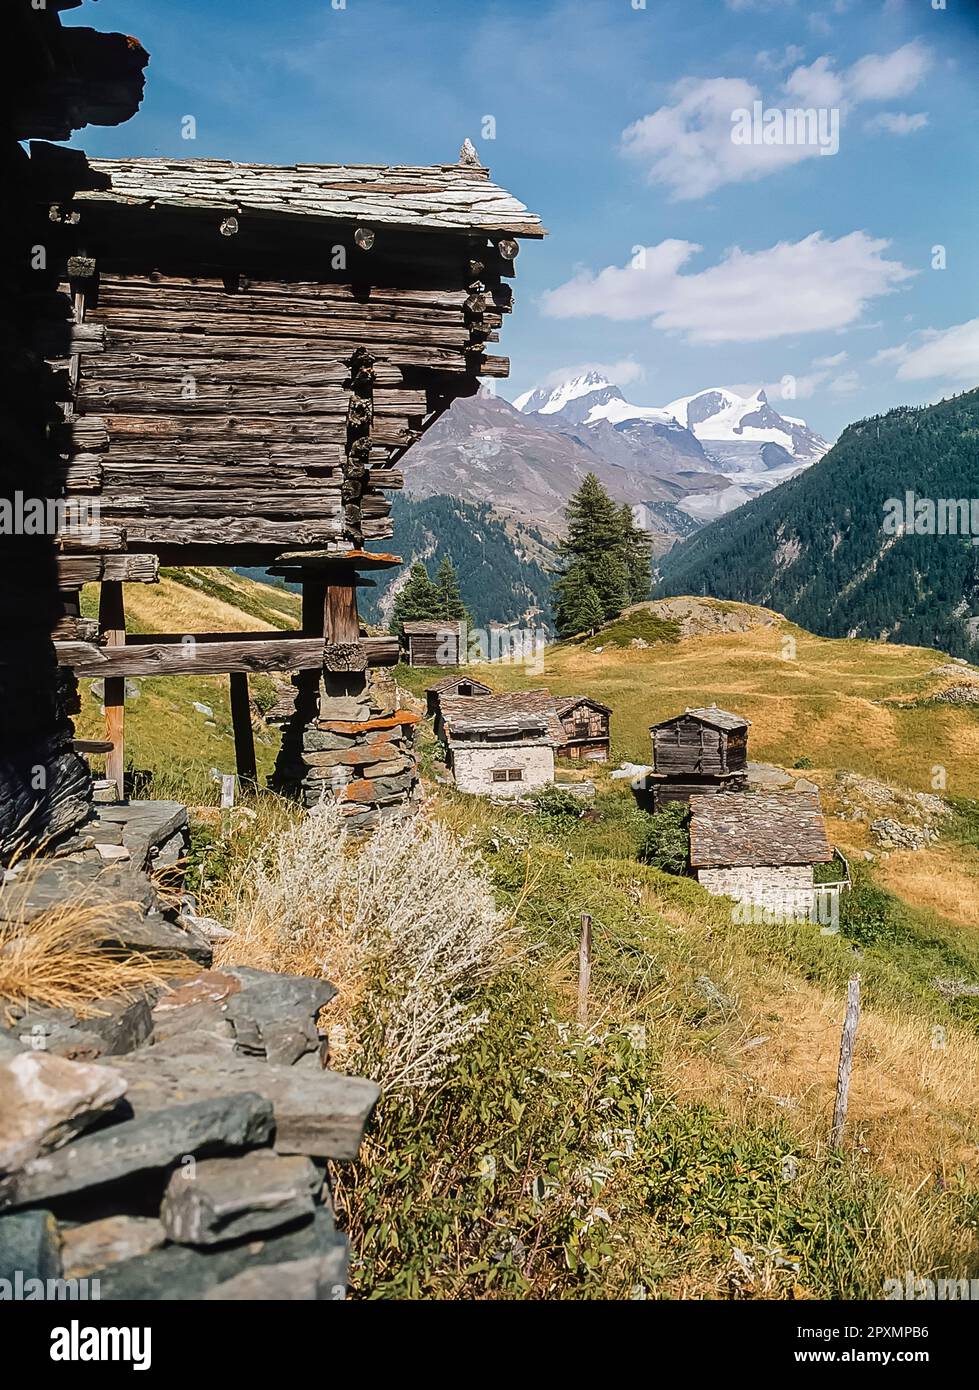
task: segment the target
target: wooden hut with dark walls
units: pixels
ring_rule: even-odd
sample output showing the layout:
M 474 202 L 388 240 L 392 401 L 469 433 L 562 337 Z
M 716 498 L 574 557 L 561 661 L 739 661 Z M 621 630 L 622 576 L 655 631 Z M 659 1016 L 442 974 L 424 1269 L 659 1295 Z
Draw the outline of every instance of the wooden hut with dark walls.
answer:
M 417 620 L 404 622 L 403 627 L 406 657 L 409 665 L 427 667 L 455 667 L 463 664 L 466 653 L 461 649 L 465 641 L 465 623 L 457 620 Z
M 441 699 L 445 696 L 456 696 L 466 698 L 492 695 L 491 687 L 473 677 L 460 674 L 460 675 L 446 677 L 426 689 L 426 712 L 429 717 L 437 716 Z
M 475 394 L 481 376 L 506 376 L 509 363 L 489 351 L 510 301 L 518 238 L 544 235 L 538 218 L 490 180 L 468 140 L 457 163 L 430 167 L 238 164 L 215 160 L 94 159 L 84 183 L 50 180 L 47 214 L 65 230 L 62 275 L 70 329 L 61 442 L 68 490 L 98 511 L 97 536 L 75 548 L 64 612 L 77 613 L 75 581 L 102 580 L 99 633 L 59 644 L 59 660 L 79 675 L 105 678 L 110 773 L 122 787 L 125 677 L 188 672 L 230 674 L 239 773 L 255 777 L 246 681 L 250 670 L 294 673 L 296 713 L 286 727 L 275 781 L 313 801 L 329 786 L 359 825 L 408 796 L 414 777 L 409 714 L 398 707 L 395 685 L 370 673 L 399 659 L 397 639 L 364 636 L 355 595 L 371 571 L 401 564 L 399 557 L 370 549 L 392 535 L 388 493 L 402 485 L 399 458 L 456 397 Z M 303 630 L 276 634 L 174 633 L 145 639 L 125 631 L 124 581 L 152 577 L 157 565 L 264 565 L 303 586 Z
M 651 727 L 653 769 L 646 782 L 646 793 L 652 797 L 653 810 L 674 801 L 688 802 L 691 795 L 744 790 L 747 776 L 747 744 L 750 722 L 741 716 L 713 706 L 690 708 Z
M 554 697 L 554 709 L 563 729 L 563 740 L 557 751 L 559 757 L 574 761 L 607 762 L 610 754 L 610 720 L 612 712 L 610 708 L 589 696 L 573 696 L 569 697 Z
M 761 905 L 791 917 L 811 916 L 814 900 L 814 865 L 829 863 L 834 857 L 828 841 L 818 792 L 790 792 L 730 794 L 693 794 L 690 799 L 690 865 L 697 879 L 713 894 Z

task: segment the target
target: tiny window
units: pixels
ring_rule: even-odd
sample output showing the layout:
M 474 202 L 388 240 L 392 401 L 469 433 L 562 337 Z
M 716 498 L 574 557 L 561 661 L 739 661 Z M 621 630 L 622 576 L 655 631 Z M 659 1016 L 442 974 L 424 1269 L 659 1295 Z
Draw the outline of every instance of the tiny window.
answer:
M 492 773 L 492 778 L 493 782 L 506 782 L 508 775 L 506 770 L 494 770 Z
M 521 769 L 509 769 L 507 775 L 507 779 L 510 781 L 521 781 L 523 778 L 523 773 Z

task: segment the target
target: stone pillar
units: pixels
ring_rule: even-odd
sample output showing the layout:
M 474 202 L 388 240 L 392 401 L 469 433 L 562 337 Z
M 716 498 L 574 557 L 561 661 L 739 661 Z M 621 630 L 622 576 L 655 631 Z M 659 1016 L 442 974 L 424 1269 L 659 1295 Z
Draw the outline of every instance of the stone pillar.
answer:
M 350 566 L 338 564 L 303 575 L 303 628 L 308 635 L 315 635 L 317 620 L 325 640 L 323 672 L 301 672 L 292 678 L 296 693 L 294 711 L 286 718 L 272 786 L 284 793 L 299 796 L 308 808 L 331 796 L 339 801 L 351 828 L 368 829 L 409 802 L 418 783 L 414 747 L 414 727 L 421 717 L 401 707 L 399 686 L 391 673 L 368 669 L 360 643 L 355 589 L 360 581 Z

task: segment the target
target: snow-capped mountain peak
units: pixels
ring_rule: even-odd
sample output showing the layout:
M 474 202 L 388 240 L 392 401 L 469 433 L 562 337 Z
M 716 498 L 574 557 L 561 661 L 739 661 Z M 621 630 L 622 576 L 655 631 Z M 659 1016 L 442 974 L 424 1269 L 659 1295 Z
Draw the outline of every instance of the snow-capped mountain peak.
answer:
M 598 371 L 591 370 L 550 387 L 542 387 L 523 393 L 513 401 L 514 408 L 526 414 L 534 413 L 544 415 L 555 414 L 563 410 L 572 402 L 596 392 L 611 393 L 621 397 L 619 389 Z

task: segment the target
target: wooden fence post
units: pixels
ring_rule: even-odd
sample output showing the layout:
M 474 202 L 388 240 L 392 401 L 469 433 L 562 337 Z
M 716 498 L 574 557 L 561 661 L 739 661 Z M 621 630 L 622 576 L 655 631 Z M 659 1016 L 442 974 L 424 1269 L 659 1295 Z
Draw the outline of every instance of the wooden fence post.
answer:
M 112 747 L 106 758 L 106 778 L 116 783 L 119 800 L 125 800 L 125 677 L 107 677 L 103 680 L 103 703 L 105 711 L 105 734 Z M 99 626 L 108 647 L 125 645 L 126 627 L 122 582 L 103 580 L 100 585 L 99 608 Z
M 581 931 L 579 947 L 578 1015 L 578 1021 L 581 1027 L 587 1026 L 588 1012 L 588 998 L 592 960 L 592 917 L 584 912 L 581 916 Z
M 257 790 L 257 770 L 248 687 L 248 675 L 244 672 L 232 672 L 229 677 L 230 683 L 230 700 L 237 772 L 239 783 L 243 790 Z
M 837 1147 L 841 1141 L 847 1115 L 849 1090 L 858 1021 L 860 1010 L 860 976 L 856 975 L 848 981 L 847 1002 L 841 1040 L 836 1096 L 830 1142 L 830 1147 Z

